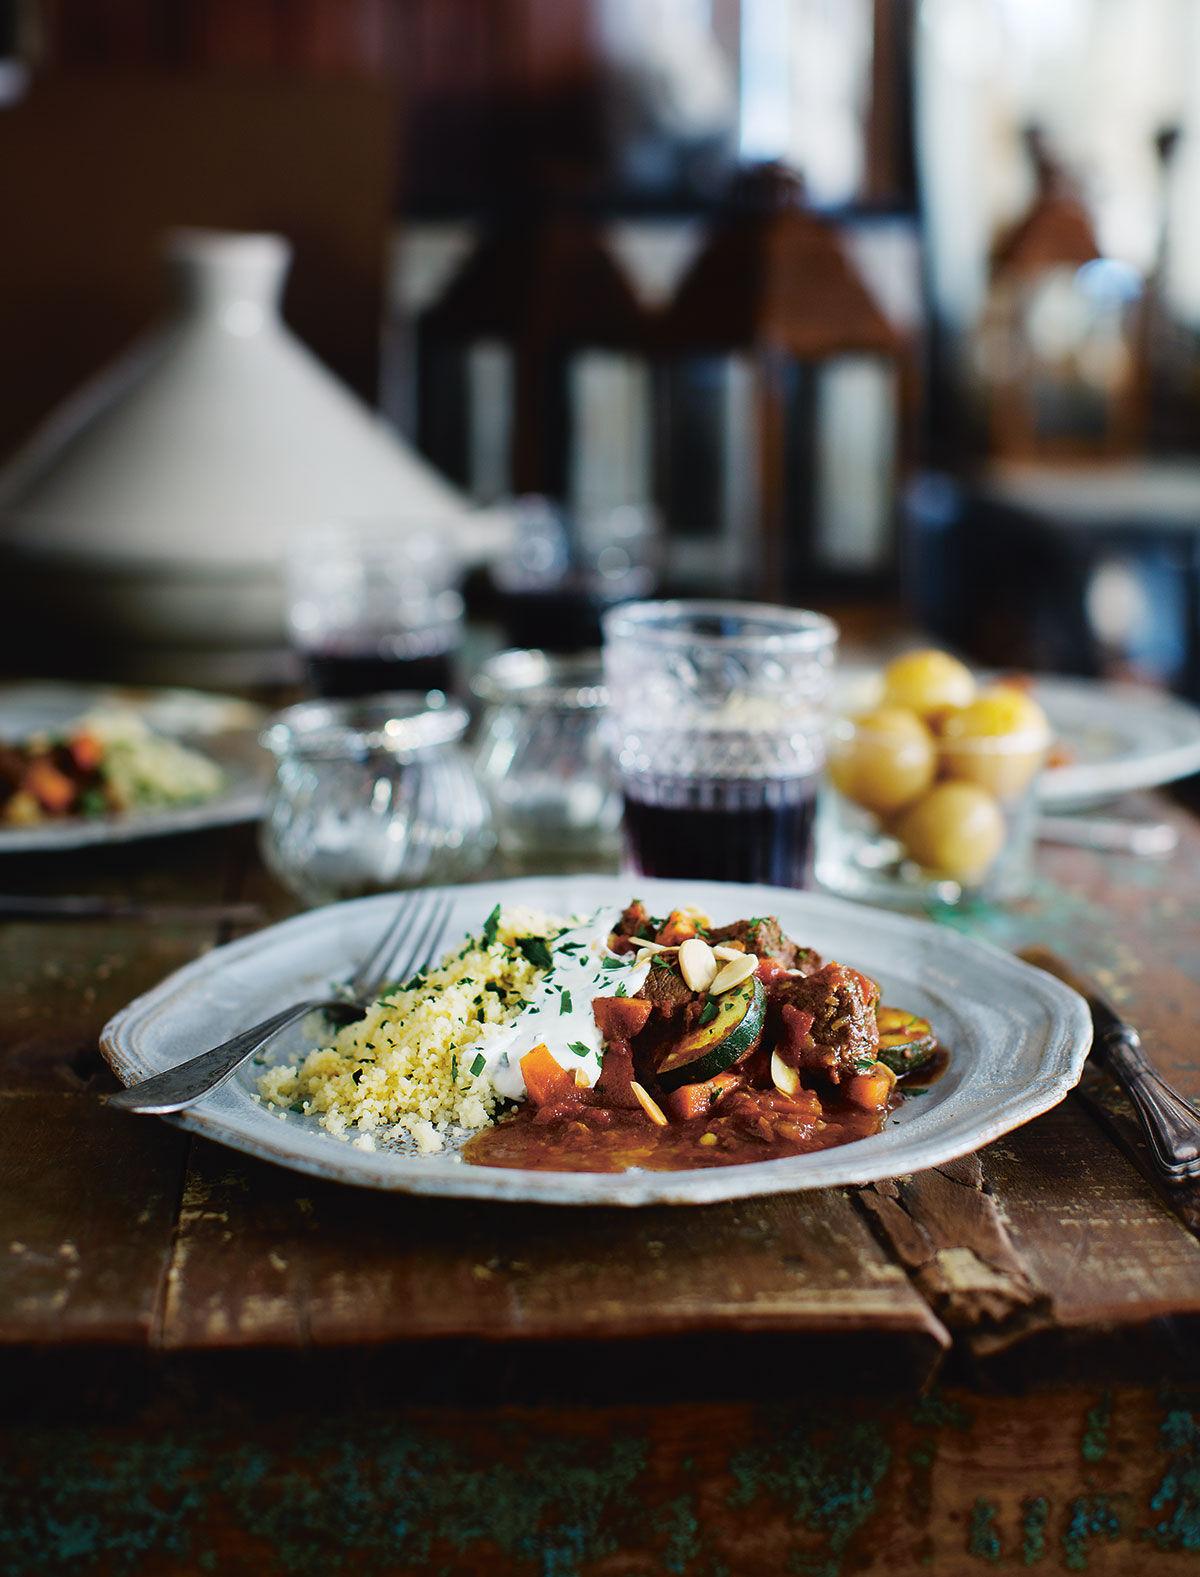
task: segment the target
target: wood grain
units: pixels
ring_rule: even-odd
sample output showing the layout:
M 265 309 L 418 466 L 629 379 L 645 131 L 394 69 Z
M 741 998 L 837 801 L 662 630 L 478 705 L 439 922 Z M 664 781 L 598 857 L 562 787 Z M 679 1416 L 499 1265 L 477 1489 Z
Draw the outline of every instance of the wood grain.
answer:
M 212 1145 L 197 1142 L 189 1168 L 165 1307 L 161 1341 L 172 1349 L 272 1344 L 337 1345 L 458 1338 L 497 1341 L 621 1339 L 687 1332 L 897 1333 L 918 1338 L 933 1351 L 946 1342 L 945 1332 L 897 1264 L 890 1263 L 843 1192 L 824 1192 L 694 1210 L 566 1211 L 404 1199 L 302 1179 L 264 1165 L 235 1160 Z
M 0 1198 L 5 1201 L 3 1234 L 0 1238 L 0 1344 L 116 1343 L 139 1347 L 149 1341 L 170 1256 L 187 1140 L 177 1129 L 108 1111 L 91 1093 L 63 1094 L 40 1091 L 0 1095 Z

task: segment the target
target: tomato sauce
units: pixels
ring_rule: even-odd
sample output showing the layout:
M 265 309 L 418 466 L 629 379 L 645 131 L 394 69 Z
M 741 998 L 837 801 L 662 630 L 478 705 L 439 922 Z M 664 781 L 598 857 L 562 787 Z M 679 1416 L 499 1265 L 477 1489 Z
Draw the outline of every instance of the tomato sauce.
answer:
M 539 1121 L 535 1110 L 526 1105 L 470 1139 L 462 1151 L 464 1160 L 477 1165 L 544 1171 L 614 1173 L 636 1168 L 652 1172 L 714 1168 L 778 1159 L 827 1149 L 880 1132 L 888 1112 L 862 1110 L 846 1105 L 829 1105 L 801 1137 L 754 1137 L 737 1118 L 717 1115 L 656 1127 L 641 1111 L 581 1107 L 578 1113 L 549 1122 Z

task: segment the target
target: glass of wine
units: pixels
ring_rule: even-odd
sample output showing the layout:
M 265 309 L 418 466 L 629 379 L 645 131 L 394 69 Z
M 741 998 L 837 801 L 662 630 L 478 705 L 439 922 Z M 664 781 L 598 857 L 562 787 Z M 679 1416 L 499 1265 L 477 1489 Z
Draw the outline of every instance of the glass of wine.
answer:
M 455 686 L 455 660 L 463 635 L 463 601 L 455 586 L 460 570 L 442 535 L 433 528 L 393 519 L 347 520 L 297 534 L 289 545 L 286 570 L 289 627 L 292 640 L 303 658 L 310 688 L 318 696 L 337 699 L 400 691 L 449 693 Z
M 624 799 L 626 855 L 634 870 L 644 875 L 756 882 L 801 888 L 811 881 L 813 825 L 818 784 L 824 762 L 824 730 L 837 641 L 836 625 L 819 613 L 765 605 L 716 601 L 631 602 L 611 610 L 604 617 L 604 668 Z

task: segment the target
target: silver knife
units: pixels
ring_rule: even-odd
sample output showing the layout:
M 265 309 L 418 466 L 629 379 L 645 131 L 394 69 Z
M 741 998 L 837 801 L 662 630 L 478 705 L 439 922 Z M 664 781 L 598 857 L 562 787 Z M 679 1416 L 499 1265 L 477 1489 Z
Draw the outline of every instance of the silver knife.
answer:
M 1126 1092 L 1134 1106 L 1149 1143 L 1157 1171 L 1168 1182 L 1178 1183 L 1200 1178 L 1200 1111 L 1179 1093 L 1156 1071 L 1146 1056 L 1136 1029 L 1124 1020 L 1096 988 L 1050 950 L 1034 946 L 1020 954 L 1027 961 L 1053 975 L 1085 997 L 1093 1014 L 1094 1036 L 1092 1053 Z

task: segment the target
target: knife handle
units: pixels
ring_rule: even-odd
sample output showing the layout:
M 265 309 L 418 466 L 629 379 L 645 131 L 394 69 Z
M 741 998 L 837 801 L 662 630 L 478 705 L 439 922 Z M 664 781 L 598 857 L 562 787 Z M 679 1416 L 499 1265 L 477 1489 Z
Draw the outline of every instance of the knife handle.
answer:
M 1152 1148 L 1158 1168 L 1168 1181 L 1179 1182 L 1200 1177 L 1200 1112 L 1157 1073 L 1146 1058 L 1136 1031 L 1125 1025 L 1113 1025 L 1099 1036 L 1095 1050 L 1134 1104 Z

